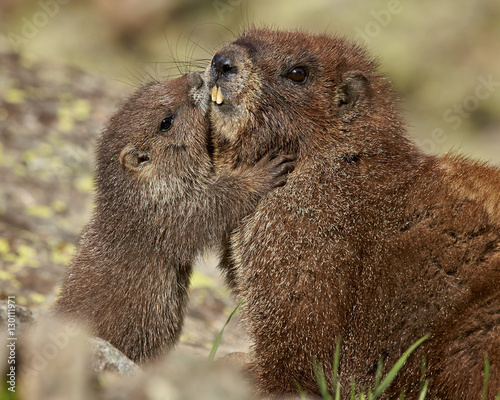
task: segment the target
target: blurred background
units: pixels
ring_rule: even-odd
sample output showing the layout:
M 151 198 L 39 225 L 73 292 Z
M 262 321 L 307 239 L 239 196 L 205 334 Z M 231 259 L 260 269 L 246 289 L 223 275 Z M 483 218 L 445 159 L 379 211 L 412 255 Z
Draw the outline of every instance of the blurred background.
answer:
M 410 127 L 410 134 L 425 152 L 436 154 L 452 150 L 493 163 L 500 163 L 500 2 L 496 0 L 459 0 L 429 1 L 391 0 L 363 2 L 340 0 L 310 0 L 304 1 L 250 0 L 0 0 L 0 300 L 16 293 L 18 304 L 47 307 L 54 301 L 60 280 L 73 254 L 79 232 L 91 213 L 93 149 L 95 139 L 118 104 L 142 83 L 152 79 L 168 79 L 189 71 L 203 70 L 218 47 L 233 40 L 239 31 L 252 24 L 280 28 L 302 28 L 318 33 L 340 34 L 363 43 L 371 53 L 379 58 L 382 70 L 395 83 Z M 200 265 L 194 280 L 190 319 L 183 340 L 197 342 L 191 336 L 192 321 L 201 320 L 202 331 L 211 328 L 216 335 L 232 305 L 213 268 L 216 261 L 212 258 Z

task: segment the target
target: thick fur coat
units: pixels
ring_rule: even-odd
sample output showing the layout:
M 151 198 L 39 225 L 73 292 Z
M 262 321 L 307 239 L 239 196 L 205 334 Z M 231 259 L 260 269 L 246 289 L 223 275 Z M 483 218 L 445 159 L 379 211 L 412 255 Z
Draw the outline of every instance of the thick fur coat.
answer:
M 269 194 L 232 235 L 223 261 L 230 281 L 243 302 L 242 312 L 253 342 L 251 370 L 263 394 L 296 393 L 296 383 L 309 392 L 319 394 L 312 363 L 317 360 L 327 375 L 331 377 L 336 338 L 341 337 L 339 380 L 345 397 L 353 378 L 358 390 L 374 383 L 378 360 L 384 359 L 384 373 L 419 337 L 430 336 L 412 355 L 388 393 L 390 398 L 397 398 L 402 388 L 410 400 L 416 398 L 421 378 L 421 365 L 424 357 L 429 385 L 428 397 L 448 400 L 480 398 L 483 388 L 483 366 L 486 353 L 491 364 L 489 400 L 500 391 L 500 169 L 452 155 L 441 157 L 425 155 L 409 140 L 389 81 L 377 71 L 377 63 L 361 48 L 341 38 L 262 29 L 245 31 L 236 41 L 218 51 L 206 72 L 207 91 L 212 92 L 211 116 L 216 164 L 219 170 L 251 164 L 270 151 L 297 155 L 297 166 L 285 186 Z

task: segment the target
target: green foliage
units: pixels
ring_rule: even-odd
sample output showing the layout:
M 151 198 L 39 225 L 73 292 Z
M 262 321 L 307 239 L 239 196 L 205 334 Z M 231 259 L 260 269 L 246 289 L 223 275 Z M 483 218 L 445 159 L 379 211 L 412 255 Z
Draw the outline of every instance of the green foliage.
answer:
M 408 358 L 416 348 L 420 346 L 428 337 L 426 336 L 419 340 L 406 351 L 389 371 L 384 379 L 382 379 L 382 360 L 379 362 L 376 374 L 375 387 L 366 391 L 362 391 L 360 394 L 356 395 L 356 387 L 354 379 L 351 382 L 350 400 L 377 400 L 390 385 L 394 380 Z M 313 366 L 316 379 L 323 400 L 340 400 L 340 385 L 338 381 L 338 372 L 340 348 L 340 339 L 337 339 L 335 352 L 332 385 L 335 389 L 335 394 L 333 398 L 328 389 L 324 372 L 321 366 L 315 361 Z M 428 383 L 426 380 L 422 385 L 418 400 L 425 400 Z M 401 399 L 404 399 L 404 392 L 401 392 Z M 301 398 L 305 398 L 303 392 L 301 392 Z
M 487 355 L 485 355 L 484 358 L 484 382 L 483 389 L 482 400 L 487 400 L 489 382 L 490 372 L 490 364 Z
M 485 353 L 484 360 L 484 380 L 483 391 L 482 395 L 481 400 L 486 400 L 488 395 L 489 384 L 490 374 L 490 364 L 489 359 Z M 495 400 L 500 400 L 500 389 L 497 395 L 496 394 Z
M 384 379 L 381 378 L 382 368 L 382 360 L 379 362 L 376 374 L 374 389 L 369 389 L 356 395 L 356 387 L 354 379 L 351 380 L 350 400 L 377 400 L 392 383 L 408 358 L 429 336 L 425 336 L 412 345 L 400 358 L 389 371 Z M 321 366 L 316 362 L 314 362 L 314 371 L 321 395 L 323 400 L 340 400 L 340 385 L 337 380 L 338 374 L 340 340 L 337 338 L 333 374 L 332 387 L 336 388 L 334 398 L 329 392 L 326 384 L 326 380 Z M 425 358 L 422 363 L 422 379 L 419 393 L 418 400 L 425 400 L 427 393 L 429 381 L 425 379 L 426 363 Z M 484 384 L 482 400 L 486 400 L 488 392 L 490 373 L 490 365 L 488 357 L 485 355 L 484 376 Z M 405 399 L 405 394 L 402 390 L 400 397 L 401 400 Z M 305 399 L 306 397 L 303 391 L 301 391 L 301 398 Z M 500 392 L 495 398 L 495 400 L 500 400 Z
M 244 298 L 232 312 L 229 316 L 227 320 L 216 339 L 216 340 L 213 345 L 211 351 L 209 355 L 209 360 L 212 361 L 215 359 L 215 356 L 219 346 L 224 331 L 226 327 L 236 313 L 239 309 L 245 300 Z
M 418 400 L 424 400 L 426 396 L 428 386 L 429 382 L 430 381 L 426 380 L 425 381 L 422 386 L 420 390 L 420 394 L 419 395 Z
M 425 337 L 421 338 L 406 351 L 391 369 L 388 373 L 384 380 L 374 389 L 372 400 L 377 399 L 389 386 L 393 381 L 400 370 L 408 358 L 415 349 L 429 337 L 425 336 Z
M 19 398 L 17 390 L 13 392 L 9 390 L 10 385 L 9 385 L 5 379 L 2 379 L 2 381 L 0 385 L 0 400 L 16 400 Z
M 356 387 L 354 379 L 351 380 L 350 400 L 377 400 L 391 384 L 409 357 L 429 336 L 425 336 L 412 345 L 400 358 L 389 371 L 382 381 L 382 359 L 378 364 L 375 381 L 375 385 L 373 389 L 369 389 L 366 392 L 362 391 L 358 396 L 356 393 Z M 338 380 L 338 373 L 340 353 L 340 338 L 337 337 L 333 369 L 332 386 L 336 389 L 333 395 L 329 392 L 326 378 L 323 370 L 320 364 L 316 361 L 312 362 L 316 379 L 323 400 L 341 400 L 340 387 L 340 383 Z M 209 360 L 213 361 L 220 343 L 225 328 L 241 306 L 244 301 L 243 299 L 233 311 L 232 311 L 213 345 L 212 349 L 209 356 Z M 488 389 L 489 373 L 489 360 L 485 355 L 485 381 L 482 400 L 486 399 Z M 429 382 L 428 380 L 422 380 L 418 400 L 425 400 Z M 301 399 L 307 399 L 307 394 L 297 382 L 295 384 Z M 426 364 L 424 359 L 422 366 L 422 374 L 425 375 Z M 403 390 L 399 399 L 406 398 Z M 500 400 L 500 394 L 494 400 Z
M 313 364 L 314 371 L 316 379 L 317 382 L 319 387 L 322 398 L 322 399 L 327 400 L 332 400 L 332 398 L 329 393 L 324 372 L 320 364 L 316 361 L 314 361 Z M 335 371 L 334 374 L 335 376 Z
M 356 394 L 356 385 L 354 379 L 351 380 L 350 400 L 377 400 L 392 383 L 409 357 L 429 336 L 424 336 L 412 345 L 398 360 L 382 380 L 382 375 L 383 359 L 380 360 L 377 368 L 374 389 L 370 388 L 366 391 Z M 332 378 L 332 388 L 335 388 L 335 394 L 330 393 L 325 374 L 321 365 L 317 360 L 313 360 L 313 368 L 316 380 L 323 400 L 341 400 L 340 385 L 338 378 L 340 351 L 340 337 L 336 341 Z M 213 346 L 208 360 L 214 360 L 219 345 L 225 328 L 229 322 L 244 302 L 243 299 L 230 315 L 218 336 Z M 426 367 L 425 357 L 422 362 L 422 378 L 419 391 L 418 400 L 425 400 L 429 384 L 429 380 L 425 379 Z M 484 386 L 481 400 L 486 400 L 488 392 L 490 373 L 490 365 L 488 357 L 485 354 L 484 375 Z M 300 399 L 307 400 L 307 392 L 303 390 L 299 383 L 295 382 Z M 404 400 L 405 396 L 404 390 L 401 391 L 400 399 Z M 500 391 L 495 398 L 495 400 L 500 400 Z
M 307 400 L 307 395 L 306 391 L 304 391 L 298 382 L 295 382 L 295 387 L 296 385 L 299 395 L 300 399 L 303 400 Z
M 340 400 L 340 383 L 338 380 L 339 361 L 340 357 L 340 347 L 341 341 L 340 337 L 337 337 L 335 351 L 333 368 L 332 387 L 333 388 L 335 388 L 335 400 Z

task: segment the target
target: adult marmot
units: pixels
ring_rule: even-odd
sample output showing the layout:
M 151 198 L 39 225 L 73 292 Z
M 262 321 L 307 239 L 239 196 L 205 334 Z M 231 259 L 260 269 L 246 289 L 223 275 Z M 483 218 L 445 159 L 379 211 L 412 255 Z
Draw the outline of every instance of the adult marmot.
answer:
M 429 333 L 430 337 L 411 357 L 387 396 L 396 397 L 404 389 L 408 398 L 415 398 L 419 388 L 422 358 L 426 357 L 430 399 L 478 399 L 483 389 L 483 362 L 486 353 L 491 363 L 489 400 L 500 391 L 500 170 L 450 155 L 441 158 L 425 155 L 405 136 L 406 128 L 388 80 L 377 71 L 377 64 L 359 47 L 342 38 L 262 29 L 248 31 L 216 53 L 206 72 L 207 93 L 210 97 L 216 168 L 250 166 L 270 150 L 297 155 L 297 166 L 286 185 L 269 194 L 249 217 L 245 218 L 231 238 L 229 250 L 224 259 L 230 266 L 240 298 L 246 298 L 242 311 L 254 343 L 252 369 L 264 394 L 296 393 L 296 383 L 311 393 L 319 393 L 313 369 L 314 360 L 331 376 L 336 338 L 341 337 L 339 380 L 345 397 L 353 378 L 358 390 L 374 383 L 378 360 L 384 359 L 384 372 L 418 339 Z

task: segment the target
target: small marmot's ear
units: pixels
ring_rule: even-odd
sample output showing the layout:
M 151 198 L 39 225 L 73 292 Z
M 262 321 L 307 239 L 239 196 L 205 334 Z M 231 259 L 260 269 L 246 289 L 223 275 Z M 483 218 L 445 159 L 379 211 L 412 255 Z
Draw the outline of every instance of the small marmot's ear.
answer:
M 128 147 L 124 148 L 120 154 L 120 161 L 121 165 L 130 170 L 135 171 L 139 171 L 144 167 L 150 164 L 151 160 L 148 152 L 130 147 L 126 146 Z
M 369 80 L 363 72 L 359 71 L 350 71 L 343 75 L 342 80 L 338 86 L 336 92 L 336 103 L 338 107 L 338 111 L 339 115 L 343 115 L 347 111 L 351 110 L 360 99 L 367 95 L 369 88 Z

